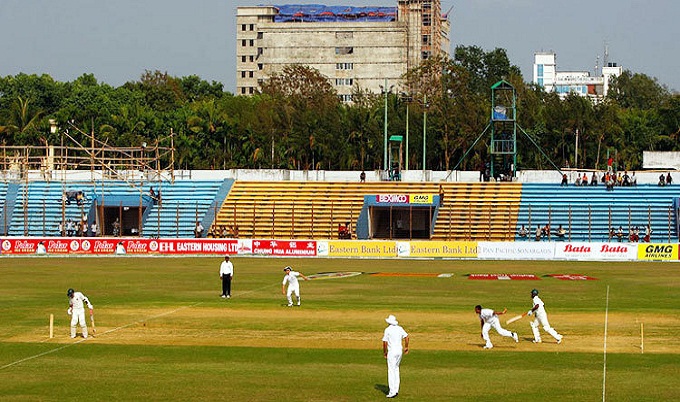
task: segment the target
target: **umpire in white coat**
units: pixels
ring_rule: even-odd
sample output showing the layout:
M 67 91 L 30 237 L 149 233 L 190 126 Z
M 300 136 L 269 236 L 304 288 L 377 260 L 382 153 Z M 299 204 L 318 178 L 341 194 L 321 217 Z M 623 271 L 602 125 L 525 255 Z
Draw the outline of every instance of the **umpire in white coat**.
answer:
M 384 330 L 384 334 L 382 339 L 384 356 L 387 360 L 388 374 L 388 381 L 389 391 L 386 398 L 393 398 L 397 396 L 400 388 L 400 363 L 402 358 L 402 354 L 408 354 L 409 350 L 409 336 L 402 327 L 398 325 L 395 315 L 390 315 L 384 320 L 390 325 Z M 402 339 L 404 344 L 402 349 Z

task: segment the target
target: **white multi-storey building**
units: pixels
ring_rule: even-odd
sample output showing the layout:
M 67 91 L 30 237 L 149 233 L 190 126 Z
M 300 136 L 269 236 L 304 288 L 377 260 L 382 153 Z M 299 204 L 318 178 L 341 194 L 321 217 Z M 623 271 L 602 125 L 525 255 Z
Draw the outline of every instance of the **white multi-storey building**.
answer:
M 281 72 L 286 65 L 297 64 L 306 65 L 318 70 L 327 77 L 343 101 L 351 101 L 352 90 L 356 87 L 372 92 L 379 92 L 386 79 L 392 85 L 400 83 L 403 74 L 424 60 L 437 55 L 448 56 L 450 24 L 447 15 L 442 15 L 440 0 L 398 0 L 398 7 L 369 7 L 298 5 L 237 7 L 237 95 L 249 95 L 258 92 L 261 83 L 273 74 Z
M 595 76 L 591 76 L 589 72 L 585 71 L 558 71 L 556 63 L 556 54 L 551 52 L 541 52 L 535 54 L 535 58 L 533 68 L 533 83 L 544 88 L 548 92 L 556 92 L 561 98 L 565 98 L 568 94 L 572 93 L 587 97 L 596 102 L 601 101 L 608 93 L 610 78 L 619 76 L 622 72 L 622 68 L 615 63 L 609 63 L 601 69 L 601 75 Z

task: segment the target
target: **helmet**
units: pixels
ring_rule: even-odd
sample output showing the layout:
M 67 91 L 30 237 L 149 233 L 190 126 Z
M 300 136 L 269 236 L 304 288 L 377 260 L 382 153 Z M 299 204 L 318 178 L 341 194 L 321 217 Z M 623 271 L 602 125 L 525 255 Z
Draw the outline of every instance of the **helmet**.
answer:
M 70 288 L 67 291 L 67 295 L 68 297 L 72 297 L 74 293 L 74 289 Z
M 291 270 L 293 269 L 289 266 L 286 266 L 283 270 L 286 271 Z
M 532 289 L 531 291 L 531 295 L 534 296 L 538 295 L 539 293 L 540 292 L 536 289 Z

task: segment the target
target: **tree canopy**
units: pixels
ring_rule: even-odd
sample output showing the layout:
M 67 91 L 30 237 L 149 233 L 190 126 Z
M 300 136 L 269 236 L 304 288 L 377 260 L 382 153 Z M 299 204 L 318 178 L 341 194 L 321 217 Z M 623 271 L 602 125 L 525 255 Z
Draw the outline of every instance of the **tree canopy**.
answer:
M 47 74 L 0 77 L 0 137 L 4 145 L 59 144 L 61 133 L 51 133 L 49 121 L 54 119 L 63 130 L 70 122 L 113 146 L 133 146 L 167 137 L 174 130 L 177 167 L 192 169 L 227 168 L 277 168 L 348 170 L 378 169 L 382 166 L 384 110 L 387 106 L 388 135 L 405 135 L 408 110 L 409 130 L 409 169 L 422 169 L 423 131 L 426 118 L 426 159 L 427 169 L 444 170 L 453 168 L 488 124 L 491 112 L 490 86 L 503 79 L 516 87 L 518 122 L 557 165 L 584 168 L 604 168 L 607 154 L 614 154 L 619 165 L 631 170 L 641 168 L 643 150 L 678 151 L 680 132 L 680 96 L 646 75 L 627 71 L 611 81 L 609 96 L 597 105 L 580 96 L 570 95 L 564 99 L 525 82 L 518 67 L 511 63 L 504 49 L 485 50 L 475 46 L 459 46 L 451 59 L 435 58 L 428 60 L 405 75 L 403 89 L 385 94 L 373 94 L 355 84 L 352 104 L 341 103 L 328 79 L 311 67 L 290 65 L 263 83 L 261 92 L 251 96 L 237 96 L 225 91 L 221 83 L 205 81 L 196 76 L 174 77 L 160 71 L 145 71 L 139 79 L 116 88 L 98 81 L 92 74 L 85 74 L 71 82 L 57 82 Z M 528 140 L 519 137 L 518 164 L 519 169 L 550 167 L 548 161 Z M 481 140 L 458 168 L 473 169 L 488 160 L 488 141 Z M 578 166 L 574 166 L 575 136 L 579 132 Z M 71 132 L 77 142 L 86 140 Z

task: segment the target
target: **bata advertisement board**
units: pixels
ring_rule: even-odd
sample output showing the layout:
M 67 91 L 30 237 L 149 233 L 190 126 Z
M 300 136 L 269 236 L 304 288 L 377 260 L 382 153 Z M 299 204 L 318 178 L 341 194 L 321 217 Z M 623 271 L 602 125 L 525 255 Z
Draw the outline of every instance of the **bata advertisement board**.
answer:
M 478 251 L 477 247 L 478 243 L 471 241 L 412 241 L 408 242 L 400 241 L 396 243 L 398 257 L 428 257 L 451 258 L 476 258 Z
M 250 254 L 249 240 L 223 239 L 157 239 L 135 238 L 4 238 L 2 242 L 2 254 L 13 255 L 43 254 L 50 255 L 87 254 L 95 255 L 102 254 L 134 254 L 138 255 L 159 254 L 175 255 L 216 254 Z
M 394 257 L 397 255 L 395 241 L 382 241 L 378 240 L 374 241 L 366 240 L 336 240 L 332 241 L 317 241 L 317 256 L 340 257 Z
M 287 240 L 259 239 L 251 241 L 252 248 L 251 253 L 257 255 L 289 257 L 302 257 L 317 256 L 317 242 L 314 240 Z
M 637 248 L 637 256 L 639 260 L 652 261 L 677 261 L 679 258 L 678 244 L 658 243 L 640 243 Z
M 519 260 L 549 260 L 554 259 L 555 243 L 549 242 L 536 242 L 525 241 L 521 242 L 478 242 L 478 259 Z
M 555 259 L 580 260 L 598 260 L 602 261 L 611 260 L 629 261 L 638 259 L 638 244 L 632 243 L 603 243 L 557 242 L 555 245 Z

